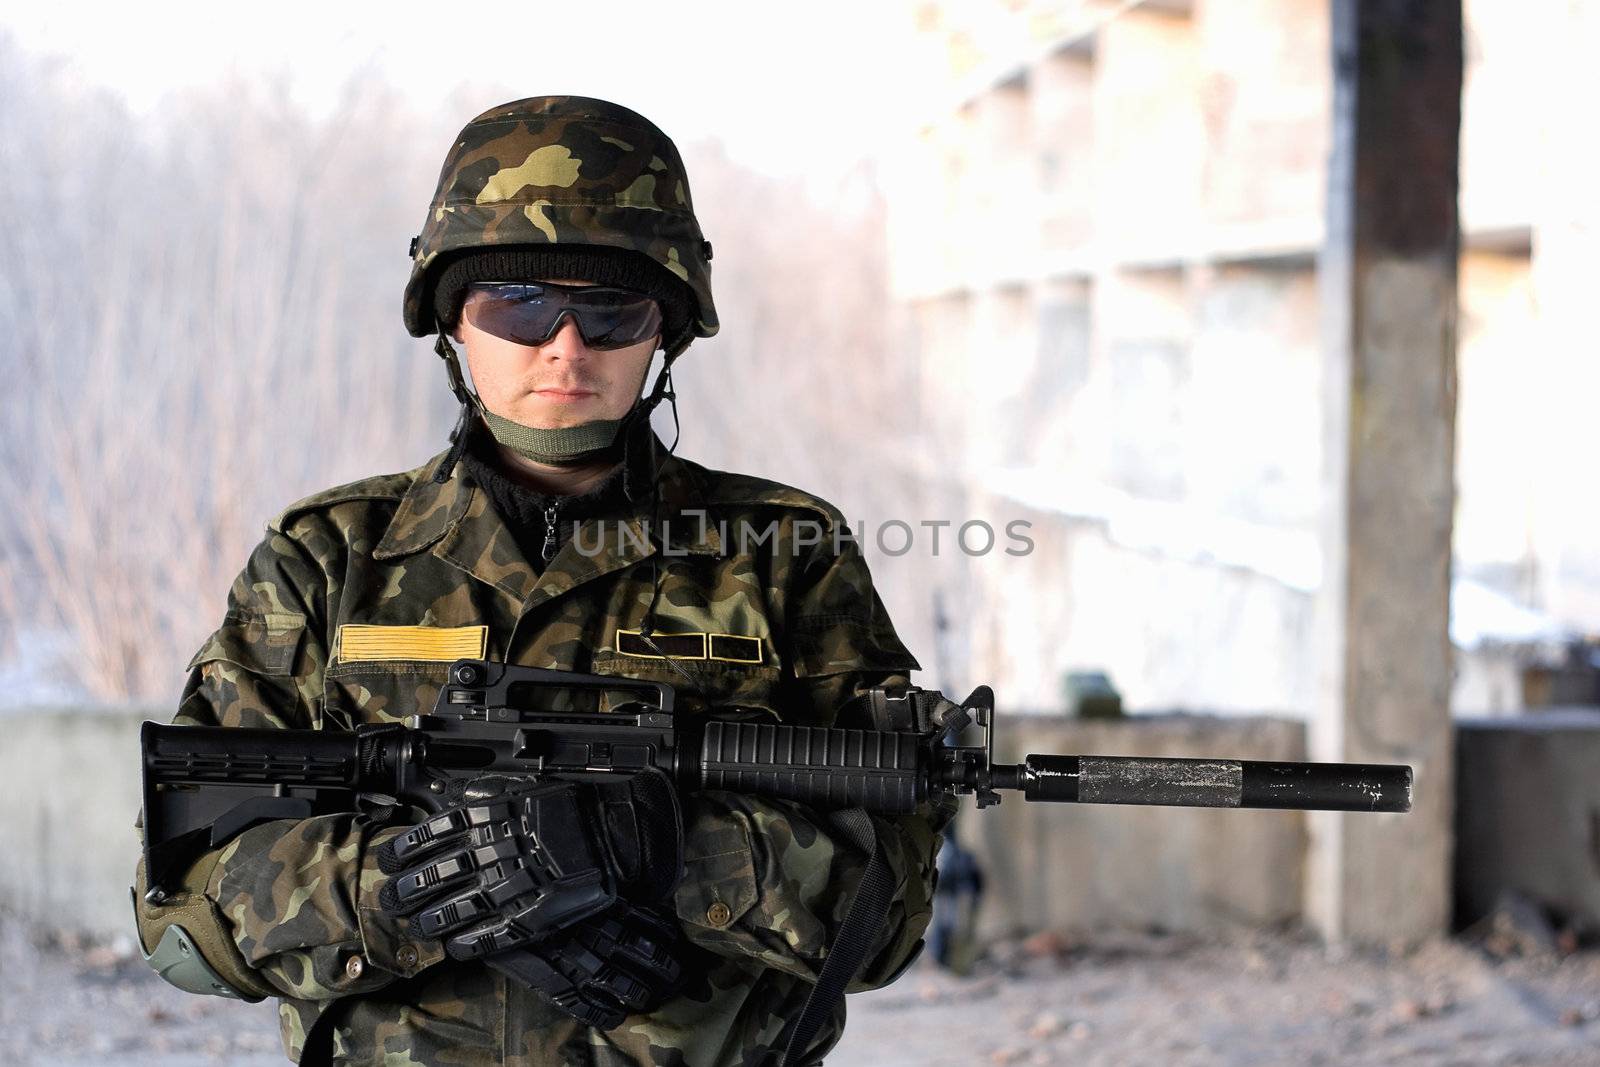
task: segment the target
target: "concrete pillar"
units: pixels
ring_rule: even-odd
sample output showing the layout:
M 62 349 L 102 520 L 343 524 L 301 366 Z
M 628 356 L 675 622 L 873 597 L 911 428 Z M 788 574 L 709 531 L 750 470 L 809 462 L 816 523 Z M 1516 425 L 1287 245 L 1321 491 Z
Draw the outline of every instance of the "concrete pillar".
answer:
M 1158 264 L 1191 258 L 1200 229 L 1206 141 L 1197 45 L 1192 19 L 1139 5 L 1106 23 L 1097 37 L 1091 97 L 1095 161 L 1094 237 L 1103 252 L 1120 263 Z
M 1029 113 L 1029 84 L 1026 75 L 1020 75 L 980 95 L 972 104 L 975 135 L 970 163 L 974 177 L 971 203 L 964 208 L 971 226 L 962 230 L 961 244 L 973 261 L 975 288 L 1021 283 L 1033 272 L 1037 245 L 1036 226 L 1030 223 L 1019 225 L 1017 220 L 1038 218 L 1038 193 L 1032 167 Z
M 1038 237 L 1042 254 L 1082 254 L 1094 237 L 1093 51 L 1081 46 L 1059 50 L 1038 61 L 1029 73 L 1034 164 L 1041 198 Z
M 1320 262 L 1326 373 L 1324 571 L 1318 606 L 1319 693 L 1310 736 L 1312 759 L 1409 763 L 1416 769 L 1415 809 L 1408 815 L 1319 814 L 1312 821 L 1306 913 L 1325 937 L 1407 945 L 1445 931 L 1449 914 L 1452 775 L 1448 614 L 1452 525 L 1456 323 L 1458 142 L 1463 54 L 1461 0 L 1333 0 L 1334 88 L 1326 237 Z
M 1193 336 L 1193 304 L 1186 269 L 1175 266 L 1158 269 L 1120 269 L 1101 274 L 1094 291 L 1095 342 L 1105 363 L 1109 404 L 1099 417 L 1103 422 L 1107 452 L 1102 476 L 1107 483 L 1143 499 L 1177 501 L 1185 496 L 1185 403 Z

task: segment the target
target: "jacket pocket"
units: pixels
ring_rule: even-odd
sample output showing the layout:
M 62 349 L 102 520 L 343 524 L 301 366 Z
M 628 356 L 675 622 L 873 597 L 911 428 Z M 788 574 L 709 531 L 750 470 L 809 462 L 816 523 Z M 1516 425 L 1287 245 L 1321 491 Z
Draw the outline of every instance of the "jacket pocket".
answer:
M 295 657 L 305 636 L 307 621 L 304 615 L 297 613 L 264 613 L 234 610 L 227 613 L 222 624 L 191 659 L 185 669 L 191 671 L 205 662 L 226 661 L 265 677 L 288 677 L 293 676 Z
M 392 722 L 431 712 L 446 680 L 450 663 L 445 661 L 370 660 L 330 664 L 325 673 L 324 706 L 329 728 L 352 728 L 360 723 Z
M 779 694 L 781 674 L 777 666 L 692 659 L 652 659 L 603 650 L 595 652 L 590 671 L 596 674 L 665 683 L 675 688 L 674 709 L 689 714 L 710 714 L 720 718 L 777 722 L 782 718 L 782 704 Z M 603 705 L 607 710 L 626 697 L 607 697 Z
M 680 920 L 692 927 L 693 939 L 702 944 L 713 944 L 755 905 L 759 897 L 752 838 L 744 814 L 716 801 L 717 794 L 707 794 L 706 800 L 686 803 L 685 874 L 673 901 Z

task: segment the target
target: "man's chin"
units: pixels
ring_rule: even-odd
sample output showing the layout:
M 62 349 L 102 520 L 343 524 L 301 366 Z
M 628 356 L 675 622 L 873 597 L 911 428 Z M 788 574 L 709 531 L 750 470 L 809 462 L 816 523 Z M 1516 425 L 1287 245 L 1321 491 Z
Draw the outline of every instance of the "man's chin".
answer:
M 564 429 L 607 418 L 597 398 L 588 397 L 568 400 L 524 404 L 512 418 L 527 426 L 543 429 Z

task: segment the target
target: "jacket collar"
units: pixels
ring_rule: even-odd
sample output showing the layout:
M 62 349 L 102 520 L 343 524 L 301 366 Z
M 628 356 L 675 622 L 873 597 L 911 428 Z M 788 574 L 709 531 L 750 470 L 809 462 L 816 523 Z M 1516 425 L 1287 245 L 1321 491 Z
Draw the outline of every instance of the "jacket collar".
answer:
M 426 550 L 528 605 L 555 597 L 590 580 L 658 553 L 665 534 L 666 556 L 720 556 L 723 550 L 714 518 L 707 513 L 704 475 L 698 465 L 661 451 L 659 522 L 652 514 L 649 494 L 613 513 L 584 521 L 577 537 L 566 542 L 550 565 L 537 575 L 527 563 L 485 490 L 470 482 L 459 465 L 444 483 L 433 479 L 448 453 L 440 453 L 419 469 L 372 555 L 379 561 L 391 561 Z
M 471 501 L 473 489 L 466 484 L 459 469 L 444 483 L 435 482 L 435 474 L 448 455 L 447 451 L 438 454 L 412 473 L 412 482 L 373 553 L 374 558 L 380 561 L 394 559 L 423 550 L 441 538 L 447 530 L 460 521 Z

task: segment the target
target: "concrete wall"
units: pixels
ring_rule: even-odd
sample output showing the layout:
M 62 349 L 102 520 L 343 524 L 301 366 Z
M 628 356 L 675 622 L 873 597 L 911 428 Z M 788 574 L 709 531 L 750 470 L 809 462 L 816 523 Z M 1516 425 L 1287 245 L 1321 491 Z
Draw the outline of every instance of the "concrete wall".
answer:
M 0 722 L 0 781 L 6 783 L 6 808 L 0 827 L 0 901 L 30 917 L 107 937 L 132 937 L 133 921 L 129 897 L 140 841 L 134 823 L 140 808 L 138 726 L 144 718 L 170 719 L 170 713 L 72 710 L 7 714 Z
M 1600 711 L 1545 711 L 1511 720 L 1492 720 L 1461 724 L 1457 732 L 1457 788 L 1455 874 L 1455 925 L 1464 928 L 1490 912 L 1504 892 L 1517 892 L 1552 910 L 1559 920 L 1600 932 L 1600 774 Z
M 992 684 L 1002 707 L 1060 708 L 1061 678 L 1067 670 L 1099 667 L 1108 670 L 1131 709 L 1176 709 L 1212 713 L 1293 715 L 1310 705 L 1313 662 L 1310 657 L 1311 601 L 1308 593 L 1246 567 L 1220 565 L 1210 553 L 1179 553 L 1180 546 L 1130 544 L 1136 520 L 1125 515 L 1069 517 L 1007 498 L 978 496 L 972 513 L 1027 521 L 1034 550 L 1022 558 L 996 553 L 971 560 L 972 606 L 963 613 L 974 680 Z M 1192 530 L 1186 510 L 1165 505 L 1139 511 L 1138 524 L 1159 530 Z
M 1080 930 L 1157 924 L 1174 930 L 1212 930 L 1232 925 L 1292 922 L 1299 919 L 1305 832 L 1302 813 L 1027 804 L 1014 797 L 980 814 L 966 801 L 960 823 L 962 838 L 982 856 L 990 879 L 981 925 L 988 935 L 1046 928 Z M 127 893 L 139 847 L 133 821 L 139 806 L 137 736 L 138 722 L 156 712 L 50 711 L 5 717 L 0 779 L 7 783 L 8 808 L 0 826 L 0 902 L 27 916 L 108 937 L 132 935 Z M 1600 926 L 1600 854 L 1595 843 L 1600 817 L 1600 716 L 1549 715 L 1461 726 L 1458 747 L 1460 801 L 1456 871 L 1458 923 L 1483 914 L 1502 889 L 1513 888 L 1592 925 Z M 1011 762 L 1030 752 L 1305 759 L 1302 724 L 1278 719 L 1140 715 L 1118 723 L 1011 714 L 1004 708 L 997 756 Z
M 980 855 L 988 881 L 979 928 L 987 937 L 1049 929 L 1084 932 L 1118 927 L 1202 931 L 1293 922 L 1300 917 L 1305 834 L 1303 813 L 1290 811 L 1227 811 L 1179 808 L 1028 804 L 1012 794 L 998 806 L 978 813 L 968 803 L 960 817 L 960 838 Z M 1304 760 L 1304 732 L 1300 724 L 1283 720 L 1141 715 L 1121 721 L 1083 721 L 1061 718 L 1014 716 L 1002 719 L 996 758 L 1011 762 L 1030 752 Z
M 1076 929 L 1157 924 L 1174 929 L 1201 930 L 1233 923 L 1273 923 L 1297 917 L 1303 833 L 1299 813 L 1028 805 L 1015 797 L 980 814 L 964 803 L 963 833 L 985 856 L 990 878 L 985 923 L 990 933 L 1048 927 Z M 0 902 L 31 918 L 108 937 L 132 936 L 128 891 L 139 848 L 133 821 L 139 808 L 137 734 L 141 713 L 57 711 L 11 716 L 4 721 L 6 743 L 0 750 L 0 774 L 8 784 L 7 816 L 0 824 Z M 1015 760 L 1028 751 L 1303 759 L 1302 731 L 1297 724 L 1272 720 L 1142 717 L 1122 723 L 1094 723 L 1012 714 L 1001 720 L 1001 758 Z

